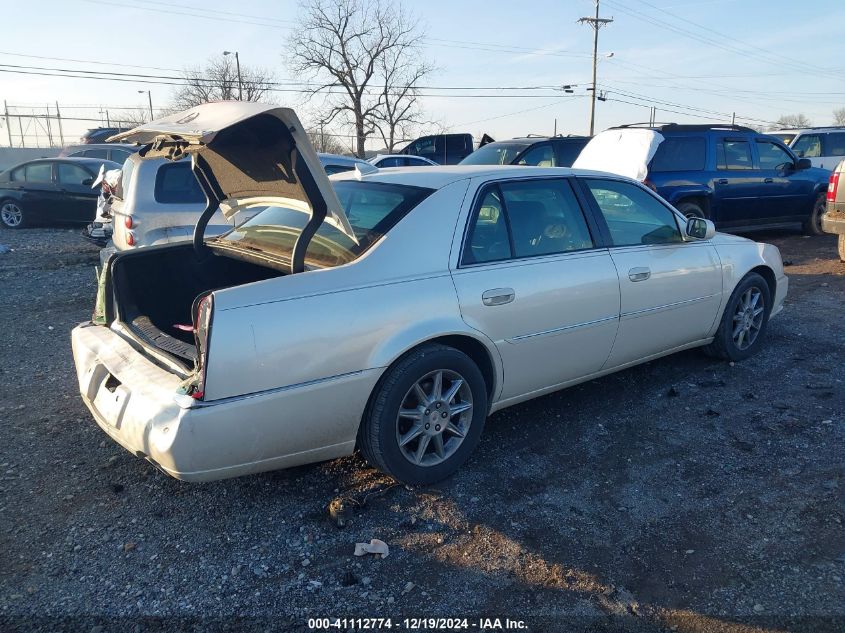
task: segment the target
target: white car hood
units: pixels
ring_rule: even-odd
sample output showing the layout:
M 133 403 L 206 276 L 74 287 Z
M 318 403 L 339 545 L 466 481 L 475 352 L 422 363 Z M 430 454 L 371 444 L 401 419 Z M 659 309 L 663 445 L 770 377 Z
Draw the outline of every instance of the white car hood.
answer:
M 222 210 L 242 206 L 250 199 L 275 200 L 283 204 L 287 199 L 305 203 L 311 210 L 326 205 L 326 220 L 355 240 L 355 236 L 339 201 L 296 113 L 291 109 L 269 104 L 237 101 L 225 101 L 200 105 L 185 111 L 155 120 L 109 138 L 109 142 L 119 141 L 148 145 L 141 153 L 142 159 L 163 156 L 176 159 L 187 153 L 195 156 L 194 160 L 201 162 L 202 169 L 212 176 Z
M 635 179 L 641 182 L 646 179 L 650 162 L 664 138 L 659 132 L 649 129 L 627 128 L 616 128 L 601 132 L 590 140 L 574 163 L 573 168 L 607 172 Z

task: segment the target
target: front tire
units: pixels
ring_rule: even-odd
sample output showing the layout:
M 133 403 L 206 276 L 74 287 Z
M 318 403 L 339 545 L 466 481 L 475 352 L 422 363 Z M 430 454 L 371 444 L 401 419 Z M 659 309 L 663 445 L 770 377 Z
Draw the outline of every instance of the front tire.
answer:
M 683 201 L 678 204 L 677 209 L 688 219 L 695 217 L 698 218 L 706 219 L 706 215 L 703 208 L 696 202 L 690 201 Z
M 15 229 L 25 227 L 25 217 L 22 205 L 17 200 L 3 200 L 0 204 L 0 223 L 6 228 Z
M 430 484 L 450 476 L 463 464 L 478 444 L 487 415 L 488 401 L 486 384 L 479 368 L 467 355 L 457 349 L 437 344 L 429 344 L 412 351 L 395 363 L 386 373 L 375 390 L 359 431 L 358 442 L 364 456 L 370 464 L 406 484 Z
M 705 347 L 704 351 L 709 355 L 732 361 L 741 361 L 759 352 L 766 331 L 771 307 L 771 290 L 763 277 L 756 273 L 749 273 L 738 284 L 731 295 L 723 313 L 719 327 L 712 343 Z
M 803 229 L 806 235 L 823 235 L 824 231 L 822 230 L 821 219 L 826 211 L 826 194 L 820 194 L 817 198 L 810 216 L 804 223 Z

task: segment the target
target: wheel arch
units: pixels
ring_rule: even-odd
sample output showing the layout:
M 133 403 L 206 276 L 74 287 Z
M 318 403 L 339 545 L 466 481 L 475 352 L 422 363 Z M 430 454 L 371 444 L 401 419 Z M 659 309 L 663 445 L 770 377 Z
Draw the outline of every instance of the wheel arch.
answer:
M 750 273 L 757 273 L 766 281 L 772 298 L 776 297 L 777 281 L 774 271 L 768 265 L 758 265 L 747 272 L 742 278 L 746 276 Z

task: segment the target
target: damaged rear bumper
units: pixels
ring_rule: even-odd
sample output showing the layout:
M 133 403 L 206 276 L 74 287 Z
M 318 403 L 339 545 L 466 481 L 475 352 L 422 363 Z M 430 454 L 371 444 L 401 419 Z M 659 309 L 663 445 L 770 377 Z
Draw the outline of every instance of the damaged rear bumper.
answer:
M 72 331 L 72 346 L 81 396 L 99 426 L 127 450 L 154 463 L 169 475 L 188 481 L 208 481 L 294 466 L 338 457 L 353 453 L 358 424 L 368 395 L 378 378 L 377 372 L 370 370 L 242 397 L 201 403 L 178 393 L 183 378 L 153 362 L 108 327 L 84 323 Z

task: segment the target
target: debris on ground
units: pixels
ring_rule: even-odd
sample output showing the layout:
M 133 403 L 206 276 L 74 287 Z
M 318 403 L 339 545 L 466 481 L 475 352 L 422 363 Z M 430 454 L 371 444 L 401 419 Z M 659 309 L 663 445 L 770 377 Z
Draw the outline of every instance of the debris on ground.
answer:
M 381 558 L 386 558 L 389 554 L 389 547 L 385 542 L 379 539 L 371 539 L 370 543 L 356 543 L 354 553 L 355 556 L 363 556 L 368 554 L 372 554 Z

